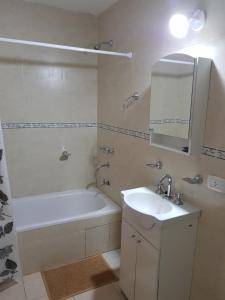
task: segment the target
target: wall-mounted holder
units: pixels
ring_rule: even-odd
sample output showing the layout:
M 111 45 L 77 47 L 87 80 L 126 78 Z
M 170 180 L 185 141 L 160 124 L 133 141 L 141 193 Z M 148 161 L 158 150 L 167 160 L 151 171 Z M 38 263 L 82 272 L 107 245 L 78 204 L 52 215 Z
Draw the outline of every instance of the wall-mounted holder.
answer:
M 196 175 L 195 177 L 191 178 L 187 177 L 182 179 L 184 180 L 182 181 L 184 181 L 190 184 L 201 184 L 203 183 L 203 179 L 201 175 Z
M 125 100 L 123 104 L 123 108 L 126 109 L 128 108 L 135 103 L 140 99 L 140 94 L 137 92 L 135 92 L 135 93 Z

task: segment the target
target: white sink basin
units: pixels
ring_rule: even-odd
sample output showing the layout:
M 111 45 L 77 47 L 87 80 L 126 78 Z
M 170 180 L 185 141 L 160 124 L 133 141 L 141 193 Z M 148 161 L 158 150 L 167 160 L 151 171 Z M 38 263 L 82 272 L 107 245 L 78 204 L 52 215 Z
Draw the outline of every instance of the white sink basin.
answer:
M 124 197 L 124 199 L 125 203 L 133 209 L 142 213 L 151 215 L 168 213 L 172 208 L 172 207 L 171 203 L 170 203 L 161 197 L 156 194 L 152 193 L 140 192 L 136 192 L 129 194 Z
M 142 187 L 140 188 L 132 189 L 130 190 L 122 191 L 123 199 L 124 209 L 132 211 L 133 216 L 137 217 L 141 224 L 144 224 L 150 228 L 155 221 L 164 222 L 169 220 L 178 218 L 184 216 L 196 214 L 198 215 L 200 214 L 200 210 L 185 202 L 184 205 L 180 206 L 176 205 L 170 201 L 155 193 L 151 188 L 147 187 Z

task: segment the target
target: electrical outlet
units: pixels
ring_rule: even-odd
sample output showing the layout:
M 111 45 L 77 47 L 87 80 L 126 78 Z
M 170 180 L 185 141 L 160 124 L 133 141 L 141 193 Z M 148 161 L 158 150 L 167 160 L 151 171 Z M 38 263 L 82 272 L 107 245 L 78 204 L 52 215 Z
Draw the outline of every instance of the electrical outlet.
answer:
M 223 178 L 218 177 L 214 176 L 208 176 L 208 188 L 221 193 L 225 193 L 225 179 Z

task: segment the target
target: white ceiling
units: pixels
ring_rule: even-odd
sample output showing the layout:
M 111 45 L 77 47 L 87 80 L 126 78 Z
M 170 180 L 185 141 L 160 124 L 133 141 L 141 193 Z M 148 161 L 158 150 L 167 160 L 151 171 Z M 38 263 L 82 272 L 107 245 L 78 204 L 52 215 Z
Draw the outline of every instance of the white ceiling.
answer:
M 26 0 L 24 1 L 30 2 L 43 4 L 73 11 L 79 12 L 90 13 L 95 15 L 99 15 L 119 0 Z

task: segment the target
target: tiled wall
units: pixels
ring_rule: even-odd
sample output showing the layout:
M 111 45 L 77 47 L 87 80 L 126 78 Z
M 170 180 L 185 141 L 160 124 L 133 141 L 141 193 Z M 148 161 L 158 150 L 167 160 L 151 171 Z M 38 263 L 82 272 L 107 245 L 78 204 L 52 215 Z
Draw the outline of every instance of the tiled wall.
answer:
M 100 124 L 98 132 L 98 145 L 107 145 L 115 147 L 115 153 L 111 157 L 100 153 L 102 162 L 110 161 L 111 167 L 100 171 L 99 182 L 103 177 L 111 179 L 111 187 L 104 187 L 104 191 L 116 201 L 120 202 L 120 190 L 124 189 L 153 184 L 165 173 L 172 175 L 176 190 L 184 192 L 186 200 L 201 208 L 203 212 L 200 222 L 196 257 L 193 277 L 192 294 L 191 300 L 223 300 L 225 293 L 225 268 L 225 258 L 224 254 L 225 244 L 224 234 L 225 230 L 225 196 L 207 189 L 207 178 L 208 174 L 225 177 L 225 137 L 224 133 L 225 123 L 225 70 L 224 63 L 225 41 L 225 25 L 224 20 L 225 2 L 221 0 L 160 1 L 138 0 L 122 0 L 102 15 L 100 19 L 100 39 L 113 39 L 115 49 L 119 51 L 132 51 L 134 55 L 131 60 L 119 58 L 99 57 L 99 84 L 98 120 Z M 188 157 L 168 151 L 149 146 L 149 130 L 150 79 L 152 65 L 161 57 L 184 49 L 186 53 L 213 57 L 213 61 L 207 119 L 203 153 L 200 157 Z M 192 32 L 183 40 L 175 39 L 169 34 L 168 23 L 170 16 L 181 11 L 189 16 L 198 6 L 207 11 L 207 22 L 205 28 L 199 33 Z M 182 181 L 182 177 L 191 177 L 202 173 L 205 182 L 201 185 L 190 185 Z M 141 100 L 127 109 L 123 110 L 123 102 L 135 92 L 141 93 Z M 154 162 L 161 159 L 163 163 L 163 171 L 145 167 L 145 163 Z
M 81 54 L 65 51 L 14 45 L 0 44 L 0 118 L 3 123 L 9 174 L 13 196 L 17 197 L 66 190 L 73 188 L 82 188 L 94 179 L 93 158 L 96 154 L 96 142 L 97 132 L 96 128 L 97 114 L 97 56 Z M 46 6 L 31 3 L 20 0 L 2 0 L 0 4 L 0 36 L 45 42 L 87 47 L 98 41 L 97 18 L 87 14 L 77 14 Z M 61 162 L 59 158 L 62 151 L 62 145 L 72 154 L 69 161 Z

